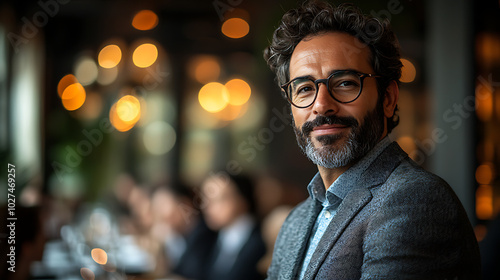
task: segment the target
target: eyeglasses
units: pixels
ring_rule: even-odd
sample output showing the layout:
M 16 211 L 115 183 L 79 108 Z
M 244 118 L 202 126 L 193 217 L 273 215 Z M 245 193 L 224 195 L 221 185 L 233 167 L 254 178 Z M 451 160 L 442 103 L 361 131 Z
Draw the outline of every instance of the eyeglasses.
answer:
M 320 83 L 324 83 L 327 87 L 328 91 L 334 100 L 341 103 L 349 103 L 355 101 L 361 94 L 363 86 L 363 82 L 366 77 L 373 77 L 377 78 L 382 76 L 362 73 L 356 71 L 348 70 L 340 70 L 334 72 L 326 79 L 320 79 L 314 80 L 308 77 L 299 77 L 292 80 L 281 86 L 287 97 L 287 98 L 291 104 L 298 108 L 306 108 L 312 105 L 315 101 L 317 97 Z

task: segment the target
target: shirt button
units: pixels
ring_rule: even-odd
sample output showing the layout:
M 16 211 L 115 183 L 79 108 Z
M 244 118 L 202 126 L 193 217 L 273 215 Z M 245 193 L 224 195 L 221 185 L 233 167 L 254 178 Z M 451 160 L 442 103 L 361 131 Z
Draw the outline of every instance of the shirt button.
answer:
M 325 216 L 327 219 L 331 217 L 331 212 L 330 211 L 326 211 L 325 214 Z

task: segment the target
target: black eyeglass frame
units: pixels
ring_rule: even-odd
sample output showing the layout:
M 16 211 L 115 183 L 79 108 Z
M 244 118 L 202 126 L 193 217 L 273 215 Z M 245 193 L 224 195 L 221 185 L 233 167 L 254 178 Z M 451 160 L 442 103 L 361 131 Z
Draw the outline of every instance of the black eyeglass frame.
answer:
M 356 71 L 352 70 L 338 70 L 330 74 L 328 78 L 324 79 L 320 79 L 314 80 L 310 78 L 298 77 L 293 79 L 286 83 L 280 86 L 284 92 L 288 101 L 294 106 L 301 109 L 309 107 L 314 104 L 315 100 L 317 99 L 319 88 L 319 84 L 322 83 L 326 85 L 328 92 L 332 98 L 336 101 L 340 103 L 345 104 L 353 102 L 359 98 L 363 89 L 363 83 L 365 78 L 368 77 L 381 78 L 382 76 L 374 74 L 369 74 Z M 329 80 L 334 76 L 341 73 L 353 73 L 359 76 L 360 80 L 360 89 L 358 93 L 354 99 L 346 102 L 338 100 L 333 94 L 329 87 Z M 291 83 L 298 79 L 308 79 L 314 83 L 316 88 L 316 92 L 314 98 L 310 104 L 306 106 L 299 106 L 293 103 L 286 89 Z

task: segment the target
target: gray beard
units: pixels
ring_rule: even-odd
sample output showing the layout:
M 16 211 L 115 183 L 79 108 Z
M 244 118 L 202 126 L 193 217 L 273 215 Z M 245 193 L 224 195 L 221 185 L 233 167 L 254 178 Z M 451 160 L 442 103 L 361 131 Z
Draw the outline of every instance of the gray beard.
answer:
M 307 138 L 305 147 L 300 146 L 304 154 L 315 164 L 323 167 L 332 169 L 347 166 L 358 159 L 360 152 L 365 155 L 364 151 L 359 151 L 359 146 L 357 142 L 353 139 L 353 133 L 351 132 L 345 144 L 340 146 L 339 148 L 336 148 L 325 146 L 319 148 L 315 148 L 312 142 L 310 137 Z

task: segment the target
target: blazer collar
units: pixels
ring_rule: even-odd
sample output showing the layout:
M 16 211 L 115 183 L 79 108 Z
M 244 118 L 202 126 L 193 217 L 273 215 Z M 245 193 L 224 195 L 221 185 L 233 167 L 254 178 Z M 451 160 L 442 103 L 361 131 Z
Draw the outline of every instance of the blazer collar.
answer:
M 367 168 L 358 181 L 358 186 L 362 187 L 364 186 L 368 188 L 384 183 L 394 170 L 404 159 L 408 158 L 408 154 L 401 149 L 397 142 L 392 142 L 371 164 L 368 169 Z

